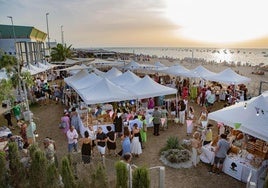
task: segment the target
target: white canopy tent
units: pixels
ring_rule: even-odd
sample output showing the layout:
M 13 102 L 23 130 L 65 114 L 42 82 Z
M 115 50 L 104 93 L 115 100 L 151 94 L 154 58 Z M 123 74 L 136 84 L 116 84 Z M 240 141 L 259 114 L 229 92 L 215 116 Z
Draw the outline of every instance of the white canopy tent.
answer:
M 53 64 L 60 64 L 69 65 L 73 65 L 80 62 L 80 60 L 78 59 L 68 59 L 68 58 L 64 61 L 60 61 L 50 62 Z
M 60 71 L 66 71 L 81 70 L 86 69 L 90 69 L 93 67 L 89 67 L 85 65 L 73 65 L 73 66 L 62 69 L 57 70 Z
M 43 63 L 38 62 L 37 64 L 37 68 L 38 67 L 47 71 L 48 70 L 52 69 L 53 67 L 54 66 L 48 63 L 45 64 Z
M 103 77 L 108 78 L 106 79 L 111 79 L 116 77 L 122 75 L 122 72 L 116 68 L 115 67 L 111 67 L 113 68 L 111 69 L 104 74 Z
M 89 64 L 92 64 L 96 66 L 97 67 L 115 67 L 122 66 L 126 63 L 123 61 L 110 61 L 102 59 L 95 59 L 95 60 L 90 62 Z
M 104 77 L 105 73 L 106 72 L 103 72 L 97 69 L 98 68 L 93 68 L 92 71 L 93 72 L 97 75 L 103 77 Z
M 124 70 L 137 70 L 142 68 L 142 65 L 134 61 L 132 61 L 126 65 L 122 67 Z
M 90 75 L 86 70 L 82 70 L 73 76 L 69 77 L 68 77 L 64 79 L 65 83 L 72 87 L 74 90 L 78 92 L 81 89 L 89 87 L 100 81 L 102 78 L 98 76 L 94 73 L 90 73 Z
M 158 67 L 167 67 L 165 65 L 160 62 L 155 62 L 154 65 Z
M 244 83 L 248 83 L 252 80 L 249 78 L 245 77 L 238 74 L 230 68 L 228 68 L 219 73 L 210 76 L 206 76 L 205 79 L 210 81 L 214 81 L 227 84 L 235 84 L 235 85 Z
M 127 71 L 121 75 L 113 78 L 110 80 L 117 85 L 122 86 L 123 86 L 136 83 L 137 82 L 140 80 L 141 80 L 141 78 L 137 76 L 137 75 L 132 72 L 128 70 L 129 71 Z
M 188 72 L 189 72 L 189 70 L 183 66 L 178 64 L 174 64 L 176 65 L 171 66 L 166 69 L 162 70 L 159 70 L 159 72 L 172 75 L 176 76 L 180 76 Z
M 135 99 L 135 95 L 130 94 L 130 92 L 113 83 L 106 78 L 103 78 L 103 79 L 91 86 L 87 88 L 81 89 L 78 90 L 78 93 L 83 100 L 86 104 L 95 104 L 100 103 L 115 102 L 119 101 Z
M 206 77 L 215 75 L 215 73 L 210 71 L 201 65 L 197 66 L 197 67 L 193 69 L 188 72 L 182 73 L 183 76 L 193 78 L 202 78 L 204 79 Z
M 37 67 L 29 63 L 26 67 L 22 67 L 22 70 L 20 71 L 25 72 L 27 71 L 30 72 L 31 75 L 33 75 L 43 72 L 47 71 L 45 70 L 47 69 Z
M 136 97 L 136 98 L 140 99 L 152 97 L 161 96 L 172 94 L 177 94 L 177 89 L 171 88 L 160 84 L 156 82 L 147 75 L 139 81 L 133 84 L 125 85 L 124 88 L 126 88 L 129 92 L 134 94 Z
M 240 102 L 233 105 L 214 112 L 208 114 L 208 118 L 215 121 L 224 123 L 224 124 L 237 129 L 236 124 L 240 125 L 238 129 L 245 133 L 268 142 L 268 91 L 266 91 L 259 96 L 253 98 L 248 101 Z

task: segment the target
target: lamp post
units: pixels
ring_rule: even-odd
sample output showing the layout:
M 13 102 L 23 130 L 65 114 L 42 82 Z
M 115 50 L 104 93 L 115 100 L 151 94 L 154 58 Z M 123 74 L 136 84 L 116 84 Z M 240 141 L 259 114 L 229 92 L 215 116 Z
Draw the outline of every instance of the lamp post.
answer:
M 16 41 L 17 43 L 16 39 L 15 28 L 14 29 L 13 17 L 11 16 L 7 16 L 11 21 L 13 33 L 14 42 L 15 54 L 16 58 L 18 62 L 17 63 L 17 69 L 19 79 L 20 77 L 20 65 L 19 58 L 17 58 L 17 52 Z M 18 95 L 20 95 L 21 86 L 21 82 L 19 81 Z
M 46 13 L 46 21 L 47 27 L 48 41 L 48 50 L 50 56 L 50 42 L 49 31 L 48 18 L 49 13 Z
M 64 45 L 64 34 L 63 36 L 64 32 L 63 29 L 63 25 L 61 25 L 61 37 L 63 47 Z
M 13 17 L 11 16 L 6 16 L 11 19 L 12 26 L 13 32 L 14 41 L 15 45 L 15 49 L 16 57 L 18 62 L 17 63 L 18 74 L 19 82 L 18 95 L 20 95 L 20 91 L 22 87 L 21 88 L 21 83 L 22 81 L 24 92 L 23 90 L 25 99 L 26 106 L 26 110 L 29 114 L 29 120 L 31 123 L 32 119 L 31 114 L 28 101 L 27 95 L 27 91 L 26 87 L 25 82 L 21 76 L 20 71 L 21 73 L 20 66 L 20 62 L 18 58 L 17 57 L 16 39 L 16 37 L 15 30 L 13 22 Z

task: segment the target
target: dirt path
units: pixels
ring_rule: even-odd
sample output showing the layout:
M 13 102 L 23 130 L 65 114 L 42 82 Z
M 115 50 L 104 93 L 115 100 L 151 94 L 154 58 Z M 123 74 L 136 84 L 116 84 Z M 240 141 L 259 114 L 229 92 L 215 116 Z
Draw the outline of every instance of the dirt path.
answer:
M 168 167 L 165 167 L 165 184 L 167 188 L 176 188 L 178 187 L 183 188 L 196 187 L 200 188 L 204 187 L 208 188 L 221 187 L 234 187 L 239 188 L 245 187 L 245 184 L 225 174 L 219 176 L 215 175 L 210 175 L 208 172 L 208 165 L 200 162 L 197 168 L 183 169 L 176 169 Z M 55 103 L 42 106 L 36 106 L 32 108 L 34 115 L 34 119 L 37 125 L 37 131 L 39 135 L 37 141 L 39 144 L 40 148 L 43 148 L 42 141 L 47 135 L 52 138 L 56 141 L 58 158 L 61 159 L 63 155 L 67 154 L 67 141 L 61 129 L 58 128 L 59 120 L 63 113 L 64 106 L 60 104 L 53 104 Z M 191 138 L 186 136 L 186 126 L 180 126 L 173 124 L 169 124 L 168 130 L 160 132 L 160 136 L 153 136 L 153 128 L 148 128 L 148 140 L 145 144 L 145 148 L 142 154 L 139 158 L 133 158 L 132 163 L 136 165 L 140 166 L 144 165 L 149 167 L 158 166 L 164 166 L 159 159 L 159 150 L 165 145 L 166 141 L 169 136 L 177 136 L 181 140 L 185 138 Z M 1 116 L 1 125 L 4 125 L 5 122 Z M 199 107 L 195 107 L 198 114 L 198 110 L 199 112 Z M 118 150 L 120 150 L 120 145 L 118 145 Z M 115 157 L 109 157 L 115 160 Z M 214 126 L 214 132 L 216 129 Z M 18 129 L 15 131 L 18 132 Z

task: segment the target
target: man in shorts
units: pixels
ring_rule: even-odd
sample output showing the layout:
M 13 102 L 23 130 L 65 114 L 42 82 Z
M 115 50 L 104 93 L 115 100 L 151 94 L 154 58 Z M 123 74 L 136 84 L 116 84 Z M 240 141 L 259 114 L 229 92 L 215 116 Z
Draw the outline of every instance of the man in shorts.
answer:
M 214 173 L 216 173 L 216 170 L 218 175 L 221 173 L 223 166 L 224 161 L 228 151 L 229 150 L 231 145 L 226 139 L 227 139 L 227 135 L 225 134 L 221 134 L 220 136 L 220 140 L 218 141 L 217 146 L 214 152 L 215 152 L 214 164 L 211 171 L 209 172 Z M 219 167 L 218 165 L 219 163 Z

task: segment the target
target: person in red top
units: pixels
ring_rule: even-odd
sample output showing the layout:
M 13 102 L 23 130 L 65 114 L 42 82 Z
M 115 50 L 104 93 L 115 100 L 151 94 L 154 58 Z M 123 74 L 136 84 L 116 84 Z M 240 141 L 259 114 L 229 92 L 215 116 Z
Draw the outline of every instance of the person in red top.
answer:
M 200 106 L 204 106 L 205 102 L 206 92 L 207 89 L 205 84 L 204 86 L 201 90 L 200 102 Z

